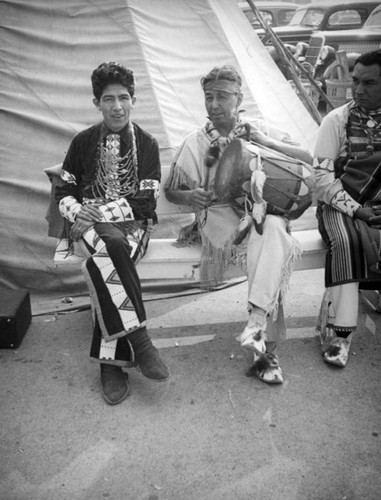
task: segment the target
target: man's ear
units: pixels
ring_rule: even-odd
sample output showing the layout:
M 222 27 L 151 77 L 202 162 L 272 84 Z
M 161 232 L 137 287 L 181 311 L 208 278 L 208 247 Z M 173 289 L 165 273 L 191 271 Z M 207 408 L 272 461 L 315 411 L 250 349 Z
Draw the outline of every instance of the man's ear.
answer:
M 100 110 L 99 104 L 99 100 L 98 99 L 94 97 L 93 99 L 93 103 L 98 110 Z
M 134 105 L 136 101 L 136 97 L 134 97 L 136 96 L 132 97 L 132 105 Z
M 243 100 L 243 94 L 241 93 L 239 93 L 237 97 L 237 106 L 238 108 L 241 104 Z

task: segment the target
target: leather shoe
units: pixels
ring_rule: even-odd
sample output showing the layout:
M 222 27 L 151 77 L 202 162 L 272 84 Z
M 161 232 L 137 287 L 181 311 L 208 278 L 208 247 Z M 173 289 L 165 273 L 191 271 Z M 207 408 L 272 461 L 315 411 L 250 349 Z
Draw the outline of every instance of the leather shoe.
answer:
M 111 405 L 115 405 L 123 401 L 128 396 L 129 390 L 128 375 L 118 366 L 102 363 L 101 366 L 101 374 L 102 394 L 106 402 Z
M 161 359 L 159 355 L 158 351 L 153 345 L 140 354 L 136 355 L 136 360 L 143 375 L 148 378 L 158 381 L 162 381 L 166 380 L 169 376 L 169 371 L 167 367 Z

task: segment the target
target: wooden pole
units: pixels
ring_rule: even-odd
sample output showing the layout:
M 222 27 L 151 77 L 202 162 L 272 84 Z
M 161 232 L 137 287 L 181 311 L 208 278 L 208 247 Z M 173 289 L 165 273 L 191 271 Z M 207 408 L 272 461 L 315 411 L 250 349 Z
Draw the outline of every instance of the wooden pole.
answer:
M 289 50 L 285 47 L 283 43 L 270 27 L 264 20 L 260 12 L 253 2 L 252 0 L 247 0 L 252 10 L 256 16 L 262 27 L 269 35 L 275 48 L 278 52 L 283 62 L 289 70 L 294 83 L 299 92 L 299 94 L 307 109 L 318 124 L 320 125 L 322 118 L 317 108 L 301 83 L 300 79 L 290 61 L 292 59 L 296 66 L 300 69 L 303 74 L 317 89 L 320 95 L 324 95 L 326 100 L 328 99 L 318 85 L 303 67 L 293 56 Z M 331 103 L 329 104 L 333 107 Z

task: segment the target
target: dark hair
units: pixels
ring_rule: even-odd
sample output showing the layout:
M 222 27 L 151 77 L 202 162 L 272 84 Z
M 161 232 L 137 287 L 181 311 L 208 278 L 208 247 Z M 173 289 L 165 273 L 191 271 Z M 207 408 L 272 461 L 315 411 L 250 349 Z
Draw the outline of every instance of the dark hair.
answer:
M 381 51 L 380 49 L 375 51 L 365 53 L 359 56 L 355 62 L 355 65 L 359 63 L 364 65 L 365 66 L 369 66 L 375 64 L 379 65 L 380 69 L 380 75 L 381 73 Z
M 106 86 L 110 84 L 120 84 L 125 87 L 126 87 L 131 97 L 134 97 L 135 87 L 135 81 L 133 72 L 122 65 L 114 62 L 110 62 L 106 63 L 103 63 L 94 70 L 91 77 L 92 86 L 94 97 L 99 101 Z
M 234 67 L 230 65 L 226 65 L 219 67 L 214 67 L 206 76 L 202 77 L 200 81 L 203 88 L 208 83 L 211 81 L 220 80 L 227 80 L 238 83 L 240 87 L 242 84 L 242 78 Z

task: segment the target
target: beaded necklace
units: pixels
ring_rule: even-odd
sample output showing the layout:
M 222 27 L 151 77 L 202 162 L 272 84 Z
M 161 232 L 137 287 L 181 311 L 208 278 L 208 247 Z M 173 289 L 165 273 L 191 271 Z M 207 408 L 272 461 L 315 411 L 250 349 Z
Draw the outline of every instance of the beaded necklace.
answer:
M 207 168 L 205 185 L 208 186 L 209 168 L 211 168 L 221 156 L 229 143 L 234 139 L 248 133 L 247 124 L 242 117 L 243 111 L 239 111 L 236 124 L 227 136 L 221 136 L 210 120 L 205 124 L 205 131 L 210 141 L 209 149 L 206 156 L 205 163 Z
M 127 133 L 131 147 L 127 153 L 122 157 L 120 155 L 120 135 L 115 133 L 108 134 L 105 139 L 105 143 L 101 140 L 98 147 L 99 151 L 97 166 L 97 172 L 93 189 L 95 196 L 111 200 L 115 200 L 126 196 L 135 194 L 138 189 L 138 165 L 137 156 L 136 139 L 132 123 L 128 123 Z
M 242 131 L 246 127 L 245 123 L 242 119 L 242 113 L 240 112 L 238 116 L 237 121 L 234 127 L 228 135 L 229 136 L 221 136 L 217 129 L 216 129 L 211 121 L 208 121 L 205 126 L 206 133 L 211 141 L 211 148 L 217 147 L 220 153 L 222 153 L 228 144 L 235 138 L 242 135 Z

